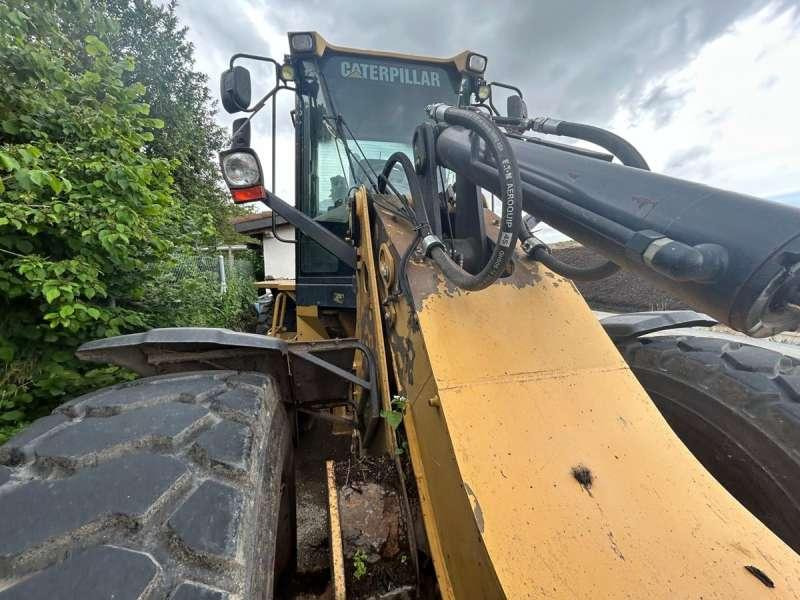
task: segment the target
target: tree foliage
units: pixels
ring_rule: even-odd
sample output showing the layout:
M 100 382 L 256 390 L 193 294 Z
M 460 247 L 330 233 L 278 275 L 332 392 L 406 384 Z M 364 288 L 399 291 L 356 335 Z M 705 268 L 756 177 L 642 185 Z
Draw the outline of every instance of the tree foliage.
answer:
M 183 231 L 197 238 L 202 233 L 201 243 L 210 244 L 220 239 L 231 240 L 237 237 L 229 223 L 231 216 L 244 210 L 230 202 L 228 192 L 221 187 L 216 157 L 227 140 L 227 133 L 214 122 L 215 103 L 209 96 L 207 75 L 195 70 L 192 44 L 186 38 L 186 28 L 181 25 L 176 14 L 177 0 L 172 0 L 164 6 L 155 5 L 149 0 L 94 0 L 94 9 L 119 26 L 104 38 L 114 55 L 133 58 L 135 68 L 123 77 L 128 82 L 138 81 L 146 87 L 143 100 L 149 104 L 152 116 L 165 122 L 165 128 L 154 132 L 154 138 L 145 146 L 149 155 L 176 158 L 180 163 L 173 169 L 174 189 L 186 215 L 179 225 Z
M 122 374 L 115 368 L 95 368 L 76 362 L 73 352 L 81 342 L 162 324 L 158 317 L 168 314 L 153 291 L 157 275 L 178 249 L 197 245 L 198 239 L 214 245 L 229 213 L 217 185 L 213 153 L 224 137 L 214 124 L 204 77 L 193 72 L 192 51 L 174 17 L 174 4 L 160 10 L 147 2 L 128 3 L 121 0 L 5 0 L 0 3 L 0 181 L 0 440 L 21 422 L 45 413 L 65 397 L 117 380 Z

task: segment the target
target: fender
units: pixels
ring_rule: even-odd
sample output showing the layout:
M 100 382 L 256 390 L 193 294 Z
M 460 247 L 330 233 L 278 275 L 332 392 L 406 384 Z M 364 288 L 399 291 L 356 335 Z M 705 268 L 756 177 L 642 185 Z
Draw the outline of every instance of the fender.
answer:
M 630 313 L 614 315 L 600 319 L 600 323 L 612 341 L 616 342 L 644 335 L 658 331 L 690 327 L 709 327 L 719 323 L 707 315 L 690 310 L 677 310 L 675 311 L 654 311 Z
M 153 329 L 145 332 L 123 335 L 87 342 L 78 348 L 76 355 L 80 360 L 99 363 L 110 363 L 130 369 L 143 377 L 179 370 L 234 368 L 241 371 L 240 358 L 244 355 L 260 355 L 275 363 L 286 363 L 285 357 L 289 347 L 285 340 L 261 335 L 242 333 L 222 328 L 176 327 Z M 235 359 L 236 365 L 232 366 L 227 363 L 231 359 Z
M 118 336 L 84 343 L 76 352 L 78 359 L 89 362 L 110 363 L 130 369 L 143 377 L 179 371 L 213 370 L 256 371 L 273 376 L 282 392 L 282 397 L 302 411 L 323 409 L 335 398 L 351 399 L 351 384 L 366 391 L 354 408 L 360 419 L 352 424 L 364 429 L 363 443 L 368 444 L 375 433 L 380 417 L 380 406 L 374 353 L 359 340 L 350 338 L 304 342 L 292 342 L 269 336 L 237 332 L 220 328 L 187 328 L 156 328 L 146 332 Z M 365 378 L 352 373 L 356 351 L 362 353 L 366 369 Z

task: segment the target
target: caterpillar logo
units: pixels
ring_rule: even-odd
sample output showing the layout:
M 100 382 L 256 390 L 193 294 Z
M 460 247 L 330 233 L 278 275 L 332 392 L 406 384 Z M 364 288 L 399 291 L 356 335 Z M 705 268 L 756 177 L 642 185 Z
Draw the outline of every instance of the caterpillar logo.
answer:
M 341 76 L 348 79 L 359 79 L 406 85 L 426 87 L 441 87 L 440 73 L 436 71 L 422 68 L 410 68 L 372 63 L 349 61 L 342 61 L 340 65 Z

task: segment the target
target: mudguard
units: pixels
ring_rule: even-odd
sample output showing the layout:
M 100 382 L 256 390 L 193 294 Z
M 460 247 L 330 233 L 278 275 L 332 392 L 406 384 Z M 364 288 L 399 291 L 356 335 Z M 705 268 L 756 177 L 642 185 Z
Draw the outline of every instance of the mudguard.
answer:
M 279 358 L 288 354 L 287 342 L 281 339 L 260 335 L 237 332 L 224 328 L 177 327 L 153 329 L 145 332 L 118 336 L 88 342 L 79 347 L 75 355 L 80 359 L 89 362 L 110 363 L 128 368 L 143 376 L 148 376 L 171 370 L 167 365 L 204 362 L 201 368 L 213 368 L 231 358 L 239 358 L 244 354 L 258 353 L 263 356 L 273 356 L 276 362 L 286 363 Z
M 658 331 L 688 327 L 709 326 L 717 325 L 717 321 L 707 315 L 690 310 L 678 310 L 674 311 L 656 311 L 629 313 L 610 316 L 600 319 L 600 323 L 610 338 L 615 342 L 640 336 Z

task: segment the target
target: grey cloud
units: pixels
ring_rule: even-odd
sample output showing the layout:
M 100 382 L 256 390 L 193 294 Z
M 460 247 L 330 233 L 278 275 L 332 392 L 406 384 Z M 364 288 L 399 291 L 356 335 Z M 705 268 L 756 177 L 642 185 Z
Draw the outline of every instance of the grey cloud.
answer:
M 697 2 L 693 0 L 666 0 L 656 3 L 644 3 L 639 0 L 516 2 L 511 1 L 454 3 L 412 0 L 392 5 L 364 0 L 309 0 L 301 3 L 296 0 L 251 0 L 251 5 L 261 11 L 265 19 L 282 31 L 317 30 L 330 41 L 340 45 L 443 56 L 452 55 L 467 47 L 489 55 L 489 77 L 516 84 L 524 90 L 531 114 L 607 124 L 621 102 L 666 124 L 681 104 L 677 94 L 650 89 L 649 83 L 688 63 L 706 43 L 721 35 L 736 21 L 764 7 L 763 0 L 729 0 L 725 2 Z M 224 68 L 223 56 L 236 51 L 272 51 L 277 57 L 279 49 L 267 49 L 254 25 L 244 18 L 243 0 L 222 3 L 217 0 L 185 0 L 180 12 L 190 27 L 200 30 L 202 43 L 213 49 L 214 62 Z M 796 7 L 796 0 L 776 0 L 772 3 L 775 14 Z
M 364 0 L 182 0 L 178 14 L 191 29 L 200 66 L 209 72 L 212 89 L 232 52 L 266 53 L 280 59 L 286 45 L 270 48 L 257 25 L 247 18 L 247 8 L 258 10 L 264 20 L 280 31 L 317 30 L 333 44 L 446 57 L 467 48 L 489 55 L 488 78 L 515 84 L 524 90 L 530 113 L 606 126 L 619 108 L 628 108 L 637 118 L 652 118 L 656 124 L 666 125 L 681 108 L 685 91 L 656 83 L 669 80 L 669 74 L 689 63 L 707 43 L 725 33 L 738 21 L 764 8 L 764 0 L 727 0 L 723 2 L 698 2 L 694 0 L 663 0 L 654 3 L 637 0 L 606 0 L 598 3 L 575 0 L 525 2 L 505 0 L 454 3 L 413 0 L 390 4 Z M 708 149 L 696 147 L 674 154 L 669 160 L 666 168 L 699 175 Z M 800 23 L 797 0 L 773 0 L 769 5 L 774 16 L 790 11 L 795 23 Z M 267 113 L 254 121 L 254 136 L 268 136 L 269 120 Z M 291 130 L 285 103 L 278 118 L 279 130 L 285 133 Z M 708 118 L 722 118 L 724 110 Z M 220 120 L 231 121 L 224 113 Z
M 711 148 L 707 146 L 702 146 L 698 145 L 677 152 L 671 155 L 665 166 L 665 172 L 675 172 L 679 171 L 684 172 L 700 166 L 703 160 L 709 156 L 711 152 Z
M 666 84 L 660 84 L 645 95 L 639 105 L 639 111 L 650 112 L 657 128 L 665 127 L 671 121 L 673 116 L 683 106 L 685 97 L 690 90 L 670 90 Z
M 336 44 L 436 55 L 452 55 L 466 47 L 488 54 L 491 78 L 517 84 L 525 91 L 531 113 L 606 124 L 622 101 L 655 115 L 656 120 L 667 122 L 679 105 L 679 99 L 669 94 L 648 98 L 648 83 L 688 63 L 707 42 L 724 33 L 734 22 L 764 7 L 763 0 L 732 0 L 706 3 L 693 0 L 668 0 L 649 4 L 636 0 L 533 2 L 491 2 L 453 3 L 412 0 L 387 7 L 386 3 L 318 0 L 299 3 L 294 0 L 280 0 L 261 4 L 270 20 L 283 30 L 315 29 Z M 773 3 L 776 13 L 797 5 L 794 0 L 779 0 Z

